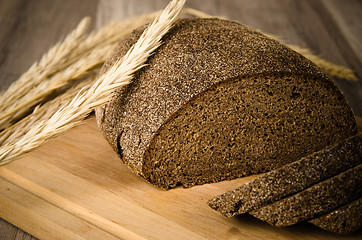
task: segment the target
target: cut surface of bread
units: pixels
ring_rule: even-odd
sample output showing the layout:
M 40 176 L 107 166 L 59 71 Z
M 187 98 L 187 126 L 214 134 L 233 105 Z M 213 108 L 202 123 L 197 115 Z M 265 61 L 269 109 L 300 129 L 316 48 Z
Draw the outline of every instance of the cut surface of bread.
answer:
M 301 191 L 312 185 L 345 171 L 362 163 L 362 133 L 330 146 L 322 150 L 314 153 L 308 156 L 270 172 L 229 192 L 223 194 L 209 201 L 210 206 L 224 215 L 228 217 L 247 212 L 278 200 L 284 197 Z
M 362 227 L 362 198 L 360 198 L 342 207 L 332 211 L 331 212 L 309 221 L 316 226 L 328 231 L 337 233 L 342 234 L 348 234 L 352 233 L 356 231 Z
M 289 226 L 305 220 L 309 220 L 324 214 L 349 203 L 361 197 L 362 189 L 362 164 L 359 165 L 333 177 L 312 186 L 298 193 L 249 212 L 254 216 L 272 225 L 280 227 L 285 226 Z
M 356 125 L 352 111 L 342 94 L 315 64 L 283 45 L 239 23 L 215 19 L 183 19 L 177 23 L 163 39 L 163 43 L 148 60 L 147 65 L 136 73 L 131 84 L 115 93 L 113 100 L 96 111 L 99 126 L 113 148 L 133 171 L 155 185 L 164 189 L 168 189 L 180 185 L 188 187 L 198 184 L 214 182 L 272 170 L 356 134 Z M 113 62 L 123 56 L 137 40 L 144 28 L 140 28 L 122 41 L 115 53 L 105 64 L 102 71 L 106 71 Z

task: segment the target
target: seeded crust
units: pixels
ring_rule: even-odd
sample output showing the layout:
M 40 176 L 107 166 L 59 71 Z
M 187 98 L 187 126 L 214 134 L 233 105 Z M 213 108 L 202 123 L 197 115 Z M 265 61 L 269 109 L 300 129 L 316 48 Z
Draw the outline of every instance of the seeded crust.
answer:
M 189 187 L 194 185 L 234 178 L 275 169 L 334 143 L 356 134 L 356 125 L 352 111 L 341 93 L 336 87 L 315 64 L 283 45 L 239 23 L 215 19 L 182 19 L 163 39 L 163 45 L 148 59 L 147 66 L 136 72 L 133 83 L 115 93 L 112 101 L 96 111 L 98 123 L 106 138 L 125 164 L 133 171 L 158 187 L 166 189 L 181 185 Z M 144 28 L 140 28 L 122 41 L 112 57 L 104 64 L 103 73 L 116 60 L 124 55 L 137 40 Z
M 223 194 L 209 201 L 209 206 L 226 216 L 231 217 L 237 214 L 241 214 L 261 207 L 278 200 L 284 197 L 301 191 L 314 184 L 345 171 L 362 163 L 362 134 L 359 134 L 346 140 L 305 157 L 297 161 L 284 166 L 268 173 L 229 192 Z
M 362 198 L 359 199 L 331 212 L 309 221 L 315 225 L 325 230 L 336 233 L 343 234 L 349 234 L 354 232 L 358 230 L 362 227 Z
M 305 220 L 310 220 L 351 202 L 361 197 L 362 189 L 362 164 L 359 165 L 331 178 L 330 178 L 294 195 L 285 198 L 250 212 L 254 216 L 272 225 L 280 227 L 285 226 L 289 226 Z

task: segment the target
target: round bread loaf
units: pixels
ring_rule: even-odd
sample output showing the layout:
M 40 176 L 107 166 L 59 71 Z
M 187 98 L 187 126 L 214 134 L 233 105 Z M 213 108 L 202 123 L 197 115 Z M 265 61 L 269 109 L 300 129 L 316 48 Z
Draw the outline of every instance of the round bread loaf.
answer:
M 180 19 L 163 39 L 163 43 L 148 60 L 147 66 L 136 72 L 132 83 L 115 93 L 111 102 L 96 110 L 98 124 L 108 141 L 124 162 L 135 172 L 156 186 L 166 189 L 181 185 L 185 187 L 239 177 L 256 173 L 269 171 L 294 161 L 357 133 L 353 113 L 342 94 L 317 66 L 296 52 L 256 31 L 236 22 L 214 19 Z M 134 31 L 130 36 L 122 40 L 114 54 L 104 65 L 102 71 L 106 71 L 113 62 L 123 56 L 137 40 L 145 27 Z

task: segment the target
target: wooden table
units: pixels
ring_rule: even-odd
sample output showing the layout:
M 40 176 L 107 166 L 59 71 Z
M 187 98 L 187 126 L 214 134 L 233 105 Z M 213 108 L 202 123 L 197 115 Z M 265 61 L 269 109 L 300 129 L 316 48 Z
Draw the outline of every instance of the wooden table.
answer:
M 290 0 L 233 0 L 189 0 L 186 6 L 198 9 L 212 15 L 224 16 L 230 19 L 238 20 L 250 26 L 278 36 L 285 42 L 309 48 L 326 59 L 331 61 L 354 69 L 358 78 L 362 80 L 362 14 L 362 2 L 358 0 L 308 0 L 304 1 Z M 84 16 L 91 16 L 93 20 L 92 29 L 103 25 L 113 18 L 125 18 L 161 9 L 167 5 L 168 0 L 130 0 L 64 0 L 60 1 L 34 0 L 1 0 L 0 5 L 0 89 L 5 89 L 10 83 L 14 81 L 51 46 L 73 29 Z M 334 80 L 341 89 L 357 115 L 362 116 L 362 81 L 352 82 L 335 78 Z M 36 239 L 0 218 L 0 239 Z

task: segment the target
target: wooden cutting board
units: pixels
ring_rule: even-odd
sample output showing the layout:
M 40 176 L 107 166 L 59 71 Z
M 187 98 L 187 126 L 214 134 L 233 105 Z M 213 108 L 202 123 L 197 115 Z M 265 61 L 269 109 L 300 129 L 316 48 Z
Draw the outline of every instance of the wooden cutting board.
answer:
M 254 176 L 195 187 L 188 189 L 181 188 L 165 191 L 156 188 L 131 172 L 118 158 L 97 128 L 95 118 L 91 117 L 83 124 L 52 140 L 18 160 L 0 168 L 0 217 L 41 239 L 310 239 L 361 239 L 362 235 L 361 231 L 351 236 L 341 236 L 325 232 L 308 223 L 285 228 L 275 228 L 248 215 L 229 218 L 225 217 L 208 207 L 207 200 L 217 195 L 234 188 L 256 177 Z

